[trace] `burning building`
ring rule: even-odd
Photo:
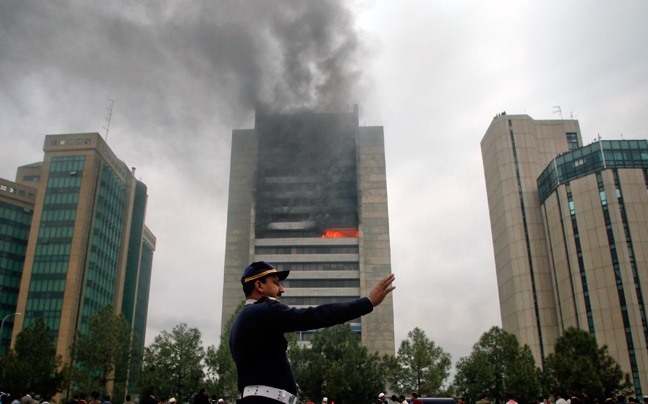
[[[359,127],[357,105],[351,113],[326,113],[304,112],[289,114],[256,113],[255,129],[233,130],[229,193],[222,318],[222,328],[243,299],[240,279],[243,269],[251,262],[263,260],[271,263],[279,269],[291,269],[291,277],[283,282],[286,289],[282,302],[292,306],[309,306],[349,300],[368,295],[372,287],[391,271],[383,131],[383,127]],[[372,314],[349,322],[353,329],[361,335],[363,345],[373,351],[394,354],[393,304],[391,294]],[[315,330],[300,334],[300,341],[308,341]]]

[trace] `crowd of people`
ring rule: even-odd
[[[50,404],[52,398],[50,397],[37,395],[33,390],[24,395],[19,394],[13,398],[10,393],[0,392],[0,404]],[[68,404],[112,404],[110,396],[106,395],[102,397],[99,392],[93,391],[89,396],[86,394],[82,394],[74,395],[72,399],[68,401]],[[135,404],[130,401],[130,396],[128,396],[127,401],[123,404]]]
[[[0,392],[0,404],[53,404],[57,401],[50,401],[51,397],[43,397],[31,391],[24,395],[19,395],[14,398],[8,393]],[[102,397],[100,393],[93,391],[89,396],[86,394],[76,394],[66,404],[113,404],[110,396],[106,395]],[[156,399],[154,395],[147,391],[137,403],[138,404],[177,404],[177,399],[174,397],[169,398],[163,397]],[[205,389],[201,389],[194,397],[193,404],[226,404],[223,399],[218,399],[214,394],[209,399]],[[123,404],[136,404],[136,401],[133,401],[131,396],[127,395]]]

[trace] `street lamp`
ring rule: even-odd
[[[17,315],[21,315],[21,313],[17,312],[16,313],[12,313],[5,316],[0,324],[0,344],[1,346],[2,335],[4,334],[2,334],[4,326],[4,323],[7,318],[11,316]]]

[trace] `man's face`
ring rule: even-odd
[[[259,281],[263,290],[263,295],[280,300],[281,294],[286,291],[284,289],[280,284],[279,279],[277,275],[269,275],[263,280],[266,282]]]

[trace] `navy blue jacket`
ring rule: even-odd
[[[328,327],[348,321],[369,313],[373,310],[373,304],[367,297],[344,303],[335,303],[306,308],[292,308],[273,299],[263,297],[253,304],[246,305],[240,312],[233,323],[229,341],[230,349],[237,367],[238,379],[238,388],[241,393],[246,385],[264,385],[282,389],[296,395],[297,391],[296,381],[287,357],[287,341],[284,336],[285,332],[304,331]]]

